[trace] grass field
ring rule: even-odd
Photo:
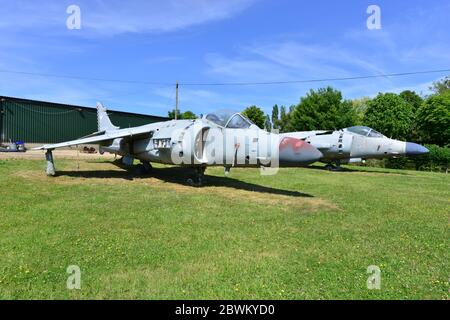
[[[200,188],[184,185],[186,170],[159,166],[149,177],[135,177],[105,161],[95,160],[81,160],[79,170],[75,160],[55,159],[59,175],[51,179],[44,174],[45,160],[0,160],[0,298],[5,299],[84,299],[88,298],[189,299],[330,299],[449,299],[450,279],[449,249],[450,175],[433,173],[352,167],[344,172],[330,172],[319,169],[282,169],[276,176],[260,176],[257,169],[233,169],[229,177],[224,177],[222,168],[207,169],[208,186]],[[367,290],[367,268],[370,264],[381,268],[381,290]],[[81,269],[81,290],[67,290],[68,265],[78,265]]]

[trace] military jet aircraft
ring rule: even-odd
[[[294,132],[281,134],[282,137],[291,137],[305,141],[315,147],[322,152],[323,156],[320,161],[326,163],[326,169],[333,170],[339,169],[340,165],[346,163],[355,163],[362,162],[367,159],[395,158],[405,156],[416,156],[428,153],[428,149],[418,144],[410,142],[405,142],[389,138],[371,128],[364,126],[355,126],[335,131],[316,131]]]
[[[200,185],[203,181],[204,173],[206,166],[224,166],[226,174],[233,167],[267,167],[272,168],[305,166],[322,158],[322,153],[313,146],[302,140],[292,137],[285,137],[262,130],[240,113],[224,110],[206,115],[204,118],[192,120],[172,120],[148,124],[143,126],[121,129],[111,123],[105,107],[100,102],[97,106],[98,131],[80,139],[60,143],[44,145],[35,149],[46,150],[47,168],[47,175],[55,175],[55,169],[52,151],[57,148],[75,146],[85,144],[100,144],[100,153],[107,152],[122,156],[122,163],[131,166],[135,159],[140,160],[142,168],[148,172],[151,168],[150,162],[186,166],[195,169],[195,180],[190,182]]]

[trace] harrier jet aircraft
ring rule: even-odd
[[[355,126],[335,131],[316,131],[294,132],[281,134],[282,137],[290,137],[302,140],[310,144],[322,152],[323,156],[320,161],[326,163],[327,169],[333,170],[339,168],[340,164],[345,163],[354,163],[361,162],[366,159],[394,158],[404,156],[415,156],[429,153],[428,149],[418,144],[410,142],[405,142],[388,138],[375,130],[365,126]]]
[[[76,140],[54,144],[50,144],[35,148],[39,150],[46,150],[47,168],[47,175],[55,175],[55,170],[52,152],[55,148],[67,147],[85,144],[100,144],[100,153],[107,152],[122,156],[123,164],[132,165],[135,159],[140,160],[142,168],[146,170],[151,170],[150,162],[185,166],[195,169],[197,185],[202,183],[206,166],[224,166],[226,173],[233,167],[294,167],[305,166],[318,160],[324,156],[316,148],[304,141],[293,137],[285,137],[262,130],[240,113],[225,110],[209,114],[202,119],[188,120],[173,120],[149,124],[133,128],[120,129],[112,124],[105,108],[99,103],[97,107],[98,131],[87,136]]]

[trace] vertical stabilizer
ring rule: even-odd
[[[98,104],[97,102],[97,115],[98,127],[98,131],[107,131],[116,130],[120,128],[118,127],[113,125],[107,113],[107,109],[99,102]]]

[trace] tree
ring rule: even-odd
[[[417,126],[423,142],[434,144],[441,146],[450,146],[450,91],[446,91],[441,94],[436,94],[429,97],[419,109],[416,116]]]
[[[185,112],[181,114],[181,119],[196,119],[197,117],[194,113],[188,110],[188,111]]]
[[[258,107],[253,105],[245,109],[242,113],[244,115],[248,118],[256,125],[260,128],[263,129],[265,124],[266,118],[266,117],[263,111]]]
[[[379,93],[377,97],[368,102],[368,107],[365,114],[363,122],[366,125],[380,132],[389,137],[402,140],[406,140],[410,136],[414,115],[411,105],[405,102],[405,100],[395,93]]]
[[[271,117],[272,125],[274,129],[279,129],[279,109],[277,104],[275,104],[272,109],[272,113]]]
[[[425,145],[428,149],[430,153],[413,158],[416,168],[416,170],[433,170],[435,169],[442,170],[448,173],[450,165],[450,148],[446,147],[441,147],[431,144],[433,145]]]
[[[413,112],[415,112],[419,109],[423,102],[424,101],[422,97],[421,97],[415,92],[410,90],[406,90],[400,93],[400,97],[406,102],[411,105]]]
[[[424,99],[415,92],[410,90],[406,90],[400,93],[400,97],[407,103],[411,106],[413,113],[414,118],[412,121],[411,129],[410,130],[409,139],[413,141],[418,141],[420,140],[420,136],[418,132],[417,126],[417,122],[415,119],[417,111],[420,108],[424,101]]]
[[[447,91],[450,91],[450,76],[446,76],[446,77],[438,81],[434,82],[432,86],[430,88],[433,92],[437,94],[441,94]]]
[[[286,108],[285,106],[281,106],[280,113],[280,117],[279,128],[281,132],[286,132],[286,126],[287,128],[289,121],[290,123],[290,115],[286,113]]]
[[[370,100],[370,98],[368,97],[362,97],[364,98],[354,99],[351,102],[356,114],[355,124],[360,125],[358,124],[362,124],[364,117],[365,112],[367,109],[367,104]]]
[[[173,110],[168,112],[168,115],[169,119],[175,119],[175,115],[176,111],[175,109]],[[178,117],[176,118],[180,118],[179,116],[180,114],[179,109],[177,113]]]
[[[281,106],[280,111],[280,118],[278,124],[278,128],[281,133],[295,131],[293,127],[292,128],[291,119],[292,111],[295,106],[291,106],[287,112],[285,106]]]
[[[267,113],[266,115],[264,128],[265,130],[270,132],[272,129],[272,123],[269,115]]]
[[[343,100],[341,92],[330,87],[318,89],[317,91],[311,90],[306,96],[301,98],[300,103],[292,109],[290,122],[292,127],[297,131],[317,130],[326,129],[335,129],[347,127],[354,125],[356,121],[356,113],[350,101]]]
[[[196,119],[197,117],[193,112],[189,111],[187,111],[183,113],[180,112],[180,110],[178,110],[178,120],[185,119]],[[168,112],[168,117],[171,119],[175,119],[175,110],[173,110]]]

